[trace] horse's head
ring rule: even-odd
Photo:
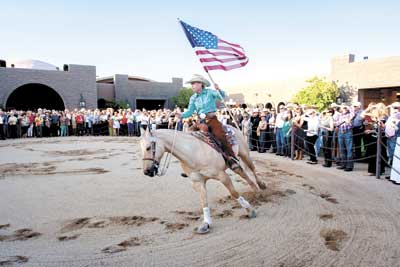
[[[144,174],[148,176],[153,177],[158,174],[158,170],[160,162],[165,150],[161,140],[154,135],[150,133],[148,128],[142,135],[142,139],[140,140],[141,148],[143,156],[143,170]]]

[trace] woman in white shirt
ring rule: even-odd
[[[307,115],[303,120],[307,121],[307,131],[305,141],[306,139],[307,148],[308,154],[309,152],[310,160],[306,163],[313,164],[317,164],[317,157],[315,149],[315,144],[318,138],[319,124],[319,119],[316,115],[316,110],[312,109],[307,112],[308,117]]]

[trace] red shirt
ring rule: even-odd
[[[121,124],[126,124],[127,122],[127,117],[124,115],[121,121]]]
[[[83,115],[77,115],[76,118],[76,123],[81,124],[83,124],[84,119]]]

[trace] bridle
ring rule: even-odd
[[[151,157],[145,157],[141,160],[146,161],[144,160],[152,161],[153,163],[152,167],[151,167],[150,171],[152,175],[152,176],[157,175],[158,175],[158,169],[160,164],[158,160],[157,161],[155,156],[156,154],[156,142],[154,137],[152,137],[152,139],[150,143],[151,144],[150,148],[151,152]]]
[[[156,139],[153,135],[150,131],[151,138],[150,146],[152,158],[146,157],[141,160],[146,161],[144,160],[152,161],[153,163],[150,170],[150,176],[156,176],[154,175],[160,176],[164,176],[166,173],[169,167],[172,157],[172,155],[174,150],[177,133],[177,129],[178,123],[176,123],[173,140],[172,143],[171,150],[167,155],[164,160],[164,161],[163,165],[161,169],[161,173],[159,173],[160,162],[156,159]]]

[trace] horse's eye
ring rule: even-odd
[[[148,152],[151,148],[151,146],[148,146],[146,149]]]

